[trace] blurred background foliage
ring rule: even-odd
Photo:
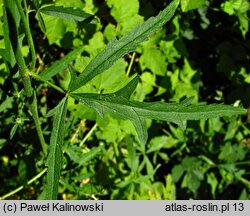
[[[60,182],[60,199],[250,199],[250,148],[249,113],[240,117],[210,119],[206,121],[189,121],[186,132],[172,124],[148,120],[149,140],[146,145],[141,145],[138,141],[135,130],[129,121],[120,120],[108,115],[102,120],[96,112],[70,99],[66,127],[64,146],[64,165]],[[125,85],[132,74],[140,74],[140,81],[132,98],[141,101],[151,101],[160,100],[168,102],[178,101],[190,96],[194,96],[195,103],[223,103],[239,105],[250,108],[250,51],[249,22],[250,4],[248,0],[224,0],[220,1],[210,0],[181,0],[181,4],[173,18],[164,28],[138,47],[136,51],[119,60],[109,70],[94,79],[78,91],[105,93],[114,92]],[[93,24],[72,23],[51,16],[43,15],[46,31],[39,25],[34,11],[37,7],[33,1],[28,1],[32,31],[35,43],[38,61],[37,67],[41,71],[76,47],[85,46],[85,51],[71,64],[80,74],[90,60],[100,52],[113,37],[120,37],[148,18],[155,15],[166,6],[169,1],[137,0],[39,0],[41,6],[52,4],[78,8],[96,16],[99,21]],[[11,75],[7,73],[1,56],[0,63],[0,175],[1,182],[0,197],[23,184],[25,189],[9,198],[14,199],[38,199],[45,183],[44,176],[32,184],[27,184],[28,180],[44,169],[45,158],[42,156],[34,126],[24,102],[24,94],[17,75]],[[46,85],[32,80],[37,90],[40,114],[45,137],[48,143],[53,121],[45,117],[46,113],[55,106],[62,96]],[[66,87],[70,78],[68,71],[63,71],[54,80],[55,84]],[[3,31],[3,23],[2,18],[0,24],[0,50],[4,48]],[[28,59],[28,49],[24,44],[23,51]],[[4,14],[1,6],[0,17]]]

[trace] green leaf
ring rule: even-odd
[[[240,194],[239,198],[237,199],[240,200],[249,200],[249,195],[246,188],[244,188]]]
[[[0,49],[0,56],[5,60],[6,60],[5,57],[5,49]]]
[[[7,143],[7,139],[4,139],[0,138],[0,151]]]
[[[143,21],[143,17],[139,15],[138,16],[139,11],[140,3],[139,5],[139,0],[130,0],[128,4],[128,0],[118,0],[120,1],[114,0],[106,0],[107,4],[111,9],[111,14],[114,18],[116,21],[118,25],[117,26],[118,34],[121,33],[122,35],[132,30],[139,22]]]
[[[13,138],[18,128],[19,124],[15,124],[12,128],[10,132],[10,140]]]
[[[91,84],[95,87],[96,91],[97,92],[110,93],[115,91],[119,89],[124,86],[124,82],[125,84],[129,79],[126,75],[127,62],[122,58],[115,62],[113,66],[103,73],[96,77],[87,84]],[[112,79],[109,78],[112,77]]]
[[[143,71],[146,68],[150,69],[154,74],[164,76],[167,70],[166,55],[163,54],[159,49],[155,48],[148,48],[144,49],[143,53],[140,59],[140,64]]]
[[[82,22],[87,20],[91,21],[91,24],[94,20],[96,23],[96,19],[92,19],[94,16],[83,11],[79,9],[75,9],[70,7],[65,8],[62,6],[48,6],[40,9],[39,11],[45,14],[53,16],[66,20],[76,22]]]
[[[196,9],[202,6],[202,4],[203,6],[206,0],[181,0],[181,8],[183,12],[186,12],[190,10]]]
[[[178,182],[184,173],[185,171],[185,167],[184,169],[183,165],[179,164],[177,165],[175,165],[172,170],[172,179],[174,183]]]
[[[153,74],[149,72],[143,72],[140,77],[141,81],[138,85],[135,94],[134,99],[139,101],[143,101],[146,97],[147,94],[151,93],[156,85],[156,78],[155,74]]]
[[[41,14],[40,12],[40,14],[42,17],[44,26],[43,27],[41,26],[41,28],[44,28],[45,26],[46,31],[45,33],[50,45],[54,43],[58,43],[59,40],[63,38],[64,34],[66,33],[67,27],[63,21],[59,18],[50,16],[45,14]],[[41,25],[41,23],[39,24]]]
[[[107,144],[108,143],[118,143],[122,141],[126,136],[131,135],[136,135],[136,132],[131,122],[127,120],[121,120],[113,117],[109,115],[108,115],[104,117],[106,118],[97,118],[97,121],[99,129],[96,133],[97,138],[100,140],[105,140]]]
[[[71,88],[73,81],[74,80],[75,80],[77,76],[76,72],[72,66],[71,68],[70,64],[68,68],[70,73],[71,78],[70,76],[70,80],[69,84],[68,89],[72,89]]]
[[[154,172],[155,172],[157,168],[155,170],[151,160],[149,159],[147,155],[144,155],[143,161],[145,162],[147,173],[150,177],[150,174],[153,178]],[[137,160],[139,164],[138,158],[137,156]],[[160,166],[159,163],[158,166]]]
[[[228,142],[223,146],[221,147],[221,151],[218,158],[227,162],[228,163],[235,163],[237,161],[243,160],[245,157],[245,155],[247,152],[245,148],[237,144],[233,145]]]
[[[16,63],[16,59],[14,54],[13,47],[11,41],[12,40],[13,40],[14,36],[11,39],[11,35],[15,35],[16,34],[12,34],[16,31],[16,27],[19,26],[20,20],[20,16],[16,5],[14,1],[12,0],[10,1],[4,0],[3,11],[3,28],[5,48],[4,53],[4,61],[6,61],[8,66],[8,69],[10,69],[14,67]],[[13,31],[13,33],[11,34],[9,33]]]
[[[238,8],[240,13],[242,13],[243,14],[248,12],[249,9],[250,11],[250,2],[247,0],[242,0],[241,4],[239,6],[241,7]]]
[[[37,15],[37,18],[40,25],[42,31],[45,32],[46,32],[46,27],[42,16],[40,12],[38,11],[36,15]]]
[[[84,49],[83,48],[85,47],[80,47],[72,51],[65,56],[61,59],[55,62],[47,69],[41,73],[39,74],[41,78],[45,79],[43,80],[48,80],[60,72],[68,68],[69,64],[76,59],[76,57],[82,53]]]
[[[234,9],[238,10],[241,6],[243,2],[243,0],[231,0],[230,2],[232,5]]]
[[[172,137],[162,136],[157,136],[159,137],[154,137],[151,141],[150,139],[149,146],[149,150],[148,148],[147,153],[155,152],[159,152],[160,149],[165,148],[171,148],[176,145],[177,142]]]
[[[195,120],[211,118],[224,116],[228,116],[247,113],[245,109],[239,107],[235,107],[228,105],[214,105],[216,104],[208,105],[191,105],[192,98],[189,98],[179,103],[148,102],[143,102],[133,101],[129,100],[129,97],[135,89],[138,82],[138,77],[136,77],[131,81],[124,87],[115,93],[109,94],[74,93],[70,94],[73,98],[81,102],[87,106],[96,110],[101,117],[103,117],[105,113],[109,112],[116,117],[123,119],[127,119],[132,122],[138,134],[138,137],[141,143],[146,143],[147,139],[147,134],[146,119],[150,119],[168,121],[178,124],[182,129],[185,129],[187,120]]]
[[[127,99],[129,99],[131,95],[134,91],[137,86],[137,85],[139,81],[139,76],[135,76],[126,86],[116,92],[116,94],[119,98],[119,96],[123,97]]]
[[[179,0],[175,0],[170,3],[168,7],[167,7],[155,17],[152,17],[145,22],[143,24],[139,25],[130,32],[124,36],[120,39],[113,38],[108,44],[106,48],[94,58],[80,75],[78,79],[77,79],[72,87],[71,91],[74,91],[84,85],[89,81],[99,74],[103,72],[112,66],[118,59],[126,54],[135,50],[138,44],[148,39],[151,35],[157,31],[173,16],[176,9],[179,3]]]
[[[64,147],[64,151],[68,154],[72,161],[73,161],[79,165],[83,165],[88,162],[90,161],[103,151],[104,147],[103,145],[97,146],[99,147],[94,147],[89,151],[85,153],[84,154],[82,148],[77,146],[73,146],[69,145],[69,146]]]
[[[8,97],[4,100],[6,101],[3,101],[0,105],[0,113],[6,111],[10,108],[12,108],[13,104],[13,97]]]
[[[166,186],[163,191],[163,199],[166,200],[176,200],[176,188],[172,178],[172,176],[173,175],[169,174],[165,177],[166,181]]]
[[[232,3],[227,1],[221,4],[221,6],[222,10],[227,13],[227,14],[232,15],[235,13],[233,6],[234,5],[230,4]]]
[[[55,2],[55,6],[74,7],[72,8],[84,9],[85,12],[86,9],[85,8],[87,3],[85,2],[87,1],[77,0],[55,0],[57,1],[53,1]]]
[[[101,146],[95,147],[97,148],[93,148],[88,152],[86,153],[81,155],[81,157],[77,163],[80,165],[83,165],[88,162],[92,159],[96,157],[99,153],[103,151],[104,147],[102,144]]]
[[[190,190],[194,193],[196,192],[200,185],[202,180],[204,179],[204,174],[202,171],[202,162],[198,159],[195,157],[190,157],[186,156],[182,161],[182,164],[177,165],[173,168],[172,173],[174,183],[175,182],[179,181],[184,172],[186,172],[186,174],[184,176],[181,186],[183,188],[187,188]]]
[[[198,71],[193,69],[187,59],[185,57],[183,67],[180,71],[177,67],[174,71],[166,73],[170,77],[171,83],[171,87],[174,93],[173,99],[171,100],[176,100],[180,98],[194,96],[194,100],[198,102],[198,94],[201,83],[197,77],[199,77],[199,75]]]
[[[105,38],[109,41],[113,38],[116,37],[116,26],[110,23],[105,27],[104,34]]]
[[[47,175],[47,185],[45,191],[46,189],[46,199],[51,200],[57,199],[58,188],[60,175],[62,164],[62,146],[64,138],[64,122],[66,114],[67,108],[67,97],[66,97],[53,109],[54,119],[53,124],[53,128],[50,140],[49,152],[47,164],[48,168]]]
[[[182,188],[187,188],[194,193],[196,193],[196,192],[200,185],[202,180],[204,179],[204,176],[202,172],[198,170],[190,170],[192,171],[188,171],[184,177],[181,185]]]
[[[136,149],[134,145],[135,145],[132,140],[128,138],[127,142],[125,143],[127,144],[128,156],[127,161],[128,165],[132,172],[136,172],[138,168],[139,162],[138,157],[136,155]]]
[[[40,27],[43,32],[46,32],[46,27],[44,21],[40,12],[39,11],[40,4],[38,0],[34,0],[33,2],[36,9],[36,17],[39,23]]]
[[[238,16],[239,21],[240,25],[240,29],[242,34],[244,37],[245,38],[247,31],[248,33],[249,27],[249,19],[247,15],[248,14],[243,14],[239,13]]]
[[[207,178],[207,182],[211,187],[211,192],[213,196],[213,199],[215,199],[217,184],[218,186],[218,181],[214,173],[212,171],[210,174],[209,172],[206,176]]]
[[[35,8],[39,8],[40,5],[39,0],[34,0],[33,3],[35,7]]]
[[[85,46],[85,51],[88,52],[91,59],[93,58],[101,51],[105,48],[105,41],[104,36],[102,32],[99,31],[95,33],[92,38],[88,41],[88,45]],[[82,72],[84,68],[82,68],[81,70]]]
[[[242,34],[244,38],[245,38],[247,31],[248,33],[249,27],[249,19],[248,14],[247,14],[250,8],[250,4],[248,0],[232,0],[224,2],[221,5],[222,10],[228,14],[229,15],[235,15],[238,17],[239,21],[239,27]]]

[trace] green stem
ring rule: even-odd
[[[91,135],[97,127],[97,122],[86,135],[79,145],[80,146],[82,146]]]
[[[64,94],[66,94],[64,90],[61,88],[46,80],[45,80],[40,76],[33,72],[29,71],[29,73],[31,76],[37,80],[38,80],[47,84],[56,90]]]
[[[20,76],[21,76],[24,87],[25,93],[28,99],[28,106],[34,120],[38,136],[38,137],[44,153],[45,155],[47,154],[46,145],[45,139],[44,139],[41,127],[40,119],[39,118],[37,108],[37,101],[35,95],[35,93],[32,87],[31,82],[29,75],[29,72],[25,63],[25,61],[21,50],[21,46],[19,42],[18,40],[15,54],[16,59],[19,69]]]
[[[23,4],[25,9],[26,18],[28,22],[29,25],[29,20],[28,9],[26,0],[23,0]]]
[[[26,185],[25,186],[23,185],[10,192],[6,194],[1,197],[0,196],[0,200],[3,200],[15,194],[23,189],[24,189],[24,188]],[[47,170],[47,168],[44,169],[34,177],[30,180],[27,182],[27,185],[31,184],[42,176]]]
[[[250,181],[244,178],[245,177],[240,177],[236,176],[236,179],[246,186],[246,188],[247,186],[249,190],[250,188]]]
[[[21,0],[15,0],[17,6],[24,26],[24,28],[27,38],[31,52],[31,69],[32,71],[35,67],[36,63],[36,55],[35,48],[31,33],[29,23],[27,18],[25,14],[24,15],[24,11],[21,4]]]
[[[239,165],[243,165],[250,164],[250,161],[242,161],[240,162],[236,162],[232,164]]]
[[[133,52],[131,60],[126,74],[127,74],[128,77],[131,70],[134,60],[136,54],[137,53]]]
[[[34,90],[34,94],[32,103],[31,103],[29,108],[32,114],[32,116],[34,120],[35,125],[39,140],[43,151],[46,156],[47,154],[47,147],[43,134],[41,126],[40,118],[39,118],[37,106],[37,100],[35,91]]]
[[[33,93],[33,89],[31,85],[30,76],[29,78],[28,70],[26,66],[25,61],[22,54],[21,48],[19,42],[17,42],[17,46],[15,54],[16,60],[18,64],[20,76],[21,76],[24,87],[25,93],[28,98],[32,97]]]

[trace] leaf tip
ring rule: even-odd
[[[134,91],[139,81],[139,77],[137,74],[130,82],[121,89],[116,92],[116,94],[117,94],[126,98],[129,98]]]

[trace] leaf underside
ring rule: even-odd
[[[127,119],[132,122],[138,134],[138,137],[141,143],[146,143],[147,139],[147,134],[146,119],[150,119],[166,121],[172,122],[178,125],[183,129],[185,129],[187,120],[195,120],[212,118],[226,116],[230,116],[239,114],[243,114],[247,111],[242,108],[229,105],[218,104],[204,105],[191,105],[192,98],[188,98],[180,103],[147,102],[141,102],[128,100],[130,96],[134,90],[138,82],[139,77],[135,77],[124,87],[120,90],[114,93],[110,94],[101,94],[79,93],[71,93],[70,95],[75,99],[89,107],[95,109],[102,118],[105,113],[109,113],[116,117],[123,119]]]
[[[67,97],[66,97],[52,110],[51,110],[50,115],[54,115],[53,128],[50,141],[49,152],[47,164],[48,168],[47,175],[47,185],[45,191],[46,189],[46,199],[51,200],[57,199],[58,188],[60,175],[62,164],[62,146],[64,138],[64,120],[66,115],[67,107]]]

